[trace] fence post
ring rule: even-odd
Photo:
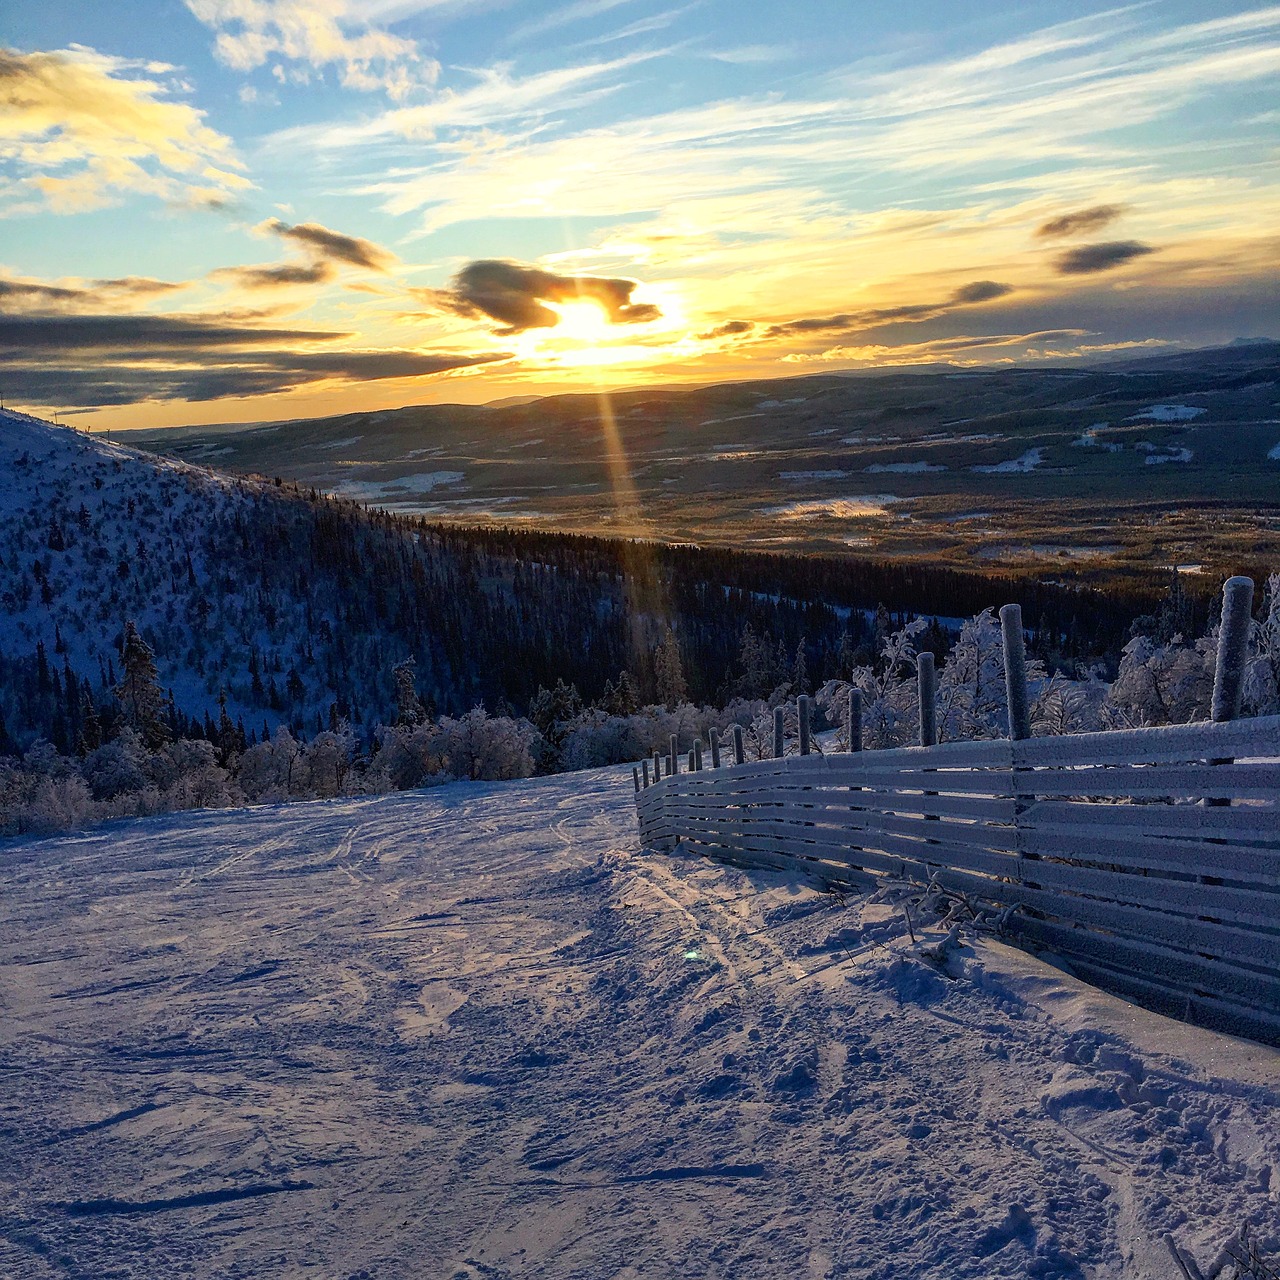
[[[711,757],[711,764],[713,769],[719,769],[721,766],[721,746],[719,736],[719,731],[715,728],[709,729],[709,738]]]
[[[668,774],[671,776],[678,774],[678,758],[677,734],[670,734],[669,741]]]
[[[1236,576],[1227,580],[1224,586],[1211,712],[1211,719],[1217,723],[1236,719],[1240,713],[1254,585],[1250,577]]]
[[[1015,741],[1031,738],[1031,726],[1027,684],[1025,642],[1020,605],[1010,603],[1001,607],[999,614],[1001,622],[1008,708],[1009,737]]]
[[[928,651],[917,654],[920,746],[929,747],[937,744],[937,719],[936,715],[937,693],[937,684],[934,653]]]
[[[739,724],[734,724],[733,731],[734,763],[738,765],[745,764],[745,738],[743,726]]]
[[[782,706],[778,706],[774,710],[773,737],[773,754],[775,759],[783,759],[785,752],[785,714]]]
[[[1224,583],[1211,709],[1211,721],[1227,722],[1238,718],[1241,705],[1254,584],[1249,577],[1235,576]],[[1207,807],[1229,807],[1230,798],[1206,796],[1203,803]],[[1211,758],[1210,765],[1231,764],[1233,758]],[[1215,878],[1202,877],[1202,883],[1219,883]]]
[[[691,748],[688,753],[687,760],[687,771],[690,773],[696,771],[695,754],[694,750]]]
[[[849,752],[860,752],[863,748],[863,727],[862,723],[863,711],[861,690],[856,688],[850,688],[848,698],[849,724]]]
[[[703,756],[701,740],[695,739],[692,751],[693,762],[693,769],[700,772],[703,768]]]
[[[799,728],[799,749],[802,756],[810,755],[811,747],[810,698],[806,695],[802,695],[798,698],[797,705]]]
[[[1025,639],[1020,605],[1012,603],[1001,606],[1000,613],[1008,708],[1008,729],[1010,741],[1015,743],[1032,737],[1026,669]],[[1023,817],[1031,807],[1034,796],[1022,794],[1019,783],[1022,772],[1017,763],[1018,753],[1014,747],[1011,774],[1011,788],[1014,811],[1015,840],[1019,864],[1019,878],[1030,887],[1039,888],[1037,882],[1027,880],[1021,869],[1021,863],[1039,860],[1039,855],[1025,849],[1023,835],[1027,827]]]
[[[647,758],[642,761],[641,765],[643,772],[643,786],[646,790],[650,785],[649,762]]]
[[[654,778],[655,783],[660,780],[662,775],[661,770],[661,753],[656,747],[653,754]]]
[[[641,788],[638,768],[633,766],[633,779],[635,792],[638,794],[640,792]]]

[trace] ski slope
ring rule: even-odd
[[[897,903],[823,894],[793,878],[638,850],[629,769],[124,823],[77,836],[0,844],[0,1275],[7,1277],[312,1277],[441,1280],[656,1277],[763,1278],[1169,1277],[1164,1231],[1205,1260],[1247,1219],[1267,1256],[1280,1257],[1280,1053],[1139,1012],[995,941],[972,938],[941,971],[918,956]]]

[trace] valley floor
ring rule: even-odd
[[[1280,1256],[1280,1053],[1141,1013],[995,941],[974,940],[943,975],[914,956],[900,910],[880,900],[822,894],[792,878],[638,851],[628,770],[607,770],[513,783],[118,824],[86,835],[0,845],[0,1275],[7,1277],[320,1277],[398,1280],[847,1277],[1168,1277],[1175,1272],[1161,1237],[1167,1230],[1205,1262],[1247,1218],[1270,1256]]]

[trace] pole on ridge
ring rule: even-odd
[[[927,651],[917,654],[919,712],[919,740],[922,747],[930,747],[937,744],[938,739],[937,726],[937,682],[934,653]]]
[[[1211,710],[1211,721],[1224,722],[1236,719],[1240,713],[1254,585],[1250,577],[1236,576],[1227,580],[1224,586]]]
[[[733,733],[734,763],[740,765],[745,763],[745,738],[743,726],[736,723],[733,727]]]
[[[711,764],[713,769],[719,769],[721,766],[721,746],[719,736],[719,731],[712,727],[709,731],[709,737],[711,756]]]
[[[773,739],[773,754],[775,759],[782,759],[785,753],[785,714],[782,705],[774,708]]]
[[[863,750],[863,703],[861,689],[851,688],[848,695],[849,731],[849,752],[859,752]]]
[[[811,747],[810,701],[807,695],[800,695],[797,702],[799,729],[799,749],[802,756],[810,755]]]
[[[1027,682],[1025,640],[1020,605],[1006,603],[1000,610],[1008,708],[1008,726],[1010,739],[1017,741],[1032,737]]]

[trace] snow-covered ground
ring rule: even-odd
[[[1143,1014],[992,940],[964,946],[944,974],[918,956],[894,903],[820,893],[796,879],[638,850],[627,770],[124,824],[80,836],[0,845],[0,1276],[43,1277],[626,1278],[1171,1277],[1165,1230],[1205,1260],[1247,1217],[1266,1253],[1280,1255],[1280,1053]]]

